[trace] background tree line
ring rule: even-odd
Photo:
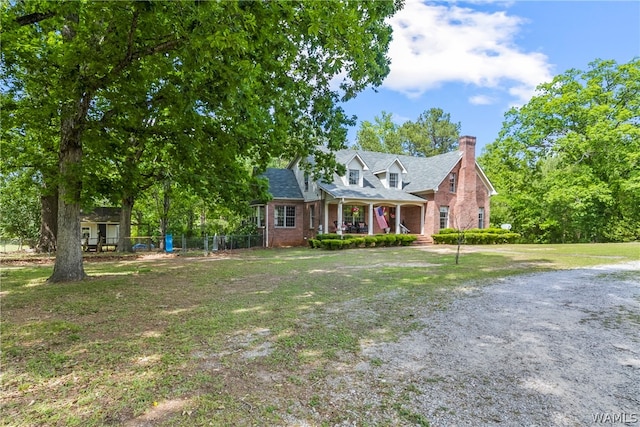
[[[572,69],[539,86],[536,95],[526,105],[507,111],[499,137],[486,147],[478,160],[499,193],[491,199],[491,222],[495,227],[508,222],[523,237],[523,241],[540,243],[629,241],[640,239],[640,62],[637,58],[624,64],[603,60],[595,60],[586,71]],[[420,115],[415,122],[409,121],[399,125],[394,122],[391,114],[384,111],[371,122],[363,122],[357,134],[356,149],[420,156],[431,156],[456,149],[461,124],[451,122],[450,115],[437,108],[431,108]]]
[[[507,112],[498,140],[487,146],[479,161],[499,193],[491,202],[491,221],[496,224],[508,223],[529,242],[598,242],[640,240],[640,60],[636,58],[627,63],[619,64],[613,61],[596,60],[584,71],[572,69],[539,86],[537,93],[526,105]]]
[[[373,123],[366,121],[362,122],[358,131],[354,148],[369,151],[408,155],[422,157],[427,157],[448,152],[457,149],[460,129],[460,123],[451,122],[450,114],[446,113],[440,108],[430,108],[422,113],[415,121],[405,121],[402,125],[395,124],[391,113],[383,111],[380,116],[376,116]]]

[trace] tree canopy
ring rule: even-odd
[[[636,59],[624,64],[618,64],[614,61],[596,60],[584,71],[572,69],[539,87],[537,95],[521,108],[515,108],[507,113],[499,138],[487,147],[479,160],[500,194],[492,199],[492,221],[499,223],[512,223],[515,229],[530,241],[551,242],[612,241],[640,239],[640,111],[640,60]]]
[[[83,193],[102,189],[98,181],[104,177],[123,192],[136,191],[148,169],[160,170],[193,189],[222,202],[243,199],[257,183],[257,172],[264,169],[273,155],[317,155],[316,172],[326,173],[336,167],[331,152],[344,146],[347,125],[354,123],[337,104],[369,86],[378,86],[389,71],[386,53],[391,37],[391,28],[385,21],[402,6],[400,1],[350,2],[244,2],[150,2],[128,1],[85,2],[32,1],[4,3],[2,13],[3,98],[18,106],[44,97],[35,124],[22,108],[7,112],[13,118],[11,136],[7,144],[16,149],[26,145],[25,138],[47,125],[56,132],[52,151],[43,164],[55,163],[52,180],[58,189],[57,254],[51,282],[82,279],[85,275],[81,255],[79,217]],[[51,143],[49,132],[34,138],[34,153]],[[318,149],[320,144],[329,148],[329,155]]]
[[[380,116],[376,116],[373,123],[366,121],[362,122],[360,128],[357,132],[356,142],[354,148],[368,151],[389,153],[396,154],[405,154],[406,150],[402,143],[399,133],[399,126],[393,122],[391,113],[382,111]]]
[[[456,149],[459,136],[460,124],[451,122],[450,115],[439,108],[432,108],[421,113],[415,122],[406,120],[401,126],[393,122],[392,114],[384,111],[374,119],[374,123],[367,121],[362,122],[356,138],[355,148],[370,151],[412,155],[412,156],[427,157],[445,153]]]

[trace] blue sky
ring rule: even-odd
[[[405,7],[390,20],[394,30],[394,38],[388,54],[391,59],[391,71],[378,91],[368,90],[343,105],[346,113],[358,116],[358,125],[349,130],[349,144],[353,143],[362,121],[372,121],[384,111],[392,113],[396,123],[400,124],[408,120],[415,121],[421,113],[431,108],[440,108],[450,114],[452,122],[461,122],[461,134],[477,136],[478,155],[485,145],[495,140],[502,126],[505,112],[513,106],[523,105],[533,96],[535,87],[572,68],[586,70],[594,59],[611,59],[623,64],[640,55],[640,1],[521,1],[499,2],[486,1],[430,2],[406,0]]]

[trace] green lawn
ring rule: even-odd
[[[293,419],[313,425],[332,425],[359,417],[357,425],[367,425],[366,413],[388,414],[389,426],[400,420],[412,426],[419,416],[402,410],[402,396],[389,396],[383,403],[336,407],[324,392],[323,381],[346,371],[355,375],[361,344],[396,339],[403,334],[421,327],[420,314],[433,310],[444,310],[461,288],[485,284],[496,278],[520,273],[640,260],[640,243],[589,245],[513,245],[463,248],[460,265],[454,265],[454,248],[445,246],[384,248],[332,251],[313,250],[305,248],[242,251],[205,257],[159,257],[150,259],[90,257],[84,265],[90,279],[80,283],[50,285],[44,282],[53,269],[51,263],[3,263],[1,274],[2,425],[107,425],[150,422],[156,425],[286,425]]]

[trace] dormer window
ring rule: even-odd
[[[355,169],[349,169],[349,185],[359,185],[359,170]]]
[[[456,177],[456,173],[451,173],[449,178],[450,192],[455,193],[456,191],[456,186],[457,182]]]
[[[304,191],[307,192],[309,191],[309,173],[307,172],[305,172],[304,177]]]
[[[398,188],[399,179],[397,178],[399,177],[398,173],[389,173],[389,188]]]

